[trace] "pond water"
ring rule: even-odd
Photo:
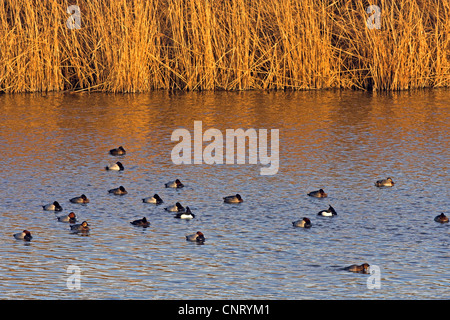
[[[434,217],[442,212],[449,215],[448,135],[450,90],[422,91],[377,94],[353,91],[285,92],[223,92],[130,94],[68,93],[0,95],[2,152],[0,157],[2,194],[0,205],[0,298],[9,299],[450,299],[450,225],[435,222]],[[178,142],[170,140],[174,130],[183,128],[194,133],[194,121],[202,121],[202,131],[213,128],[225,135],[227,129],[279,129],[279,168],[275,175],[260,175],[262,164],[174,164],[170,154]],[[367,286],[370,275],[342,271],[342,267],[366,262],[379,267],[378,289]],[[86,219],[92,228],[87,235],[70,232],[69,224],[58,222],[56,217],[74,211],[80,222]],[[191,220],[176,219],[162,208],[177,203],[190,207],[196,217]],[[206,239],[203,245],[187,242],[184,235],[202,231]],[[58,200],[64,210],[58,214],[43,210],[41,206]],[[224,204],[222,197],[238,193],[245,201],[239,204]],[[292,221],[309,217],[313,226],[309,229],[292,227]],[[391,176],[396,184],[390,188],[376,188],[374,182]],[[33,234],[31,242],[16,240],[12,235],[26,229]],[[143,203],[142,199],[157,193],[165,202],[161,205]],[[163,184],[178,177],[186,186],[181,189],[165,188]],[[83,205],[70,203],[69,199],[85,193],[91,202]],[[129,221],[145,217],[151,222],[148,228],[134,227]],[[125,171],[106,171],[104,167],[117,161],[124,163]],[[316,216],[331,204],[339,215],[332,217]],[[126,156],[114,157],[107,152],[121,145],[127,150]],[[307,193],[322,188],[328,193],[328,198],[311,198]],[[111,195],[108,190],[122,185],[129,193],[123,196]]]

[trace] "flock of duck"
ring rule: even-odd
[[[70,212],[68,215],[58,216],[56,217],[59,222],[70,223],[70,231],[85,233],[89,232],[90,226],[86,220],[77,224],[77,217],[74,212]],[[174,213],[174,217],[181,219],[193,219],[195,216],[189,207],[183,207],[178,201],[175,205],[164,208],[166,211]],[[202,232],[199,231],[193,234],[189,234],[185,236],[187,241],[197,242],[197,243],[201,244],[206,240]],[[43,210],[48,211],[61,212],[63,209],[58,200],[42,206]],[[33,238],[30,231],[24,230],[21,232],[13,234],[14,238],[18,240],[29,241]],[[145,203],[161,204],[164,202],[158,194],[154,194],[153,196],[141,199]],[[84,193],[80,196],[69,199],[70,203],[81,204],[86,204],[90,202],[86,195]],[[130,222],[132,225],[145,228],[150,226],[150,222],[144,216],[142,219],[138,219]],[[119,160],[116,163],[106,166],[104,170],[119,171],[124,171],[124,166]],[[239,203],[243,201],[240,195],[236,194],[237,195],[228,196],[223,198],[225,203]],[[178,178],[165,184],[165,188],[183,188],[184,186]],[[116,195],[123,195],[128,194],[127,190],[122,186],[108,190],[108,193]],[[122,156],[126,154],[125,149],[121,146],[117,148],[109,150],[109,154],[116,156]]]
[[[76,232],[89,232],[90,226],[86,220],[77,224],[77,218],[75,212],[70,212],[68,215],[56,217],[59,222],[69,223],[71,231]],[[164,208],[164,210],[174,213],[174,218],[185,219],[193,219],[195,216],[189,207],[184,207],[178,201],[175,205]],[[342,269],[352,272],[365,273],[369,273],[370,264],[364,263],[360,265],[352,265]],[[195,242],[202,245],[206,240],[204,234],[199,231],[195,233],[186,235],[186,241]],[[312,224],[308,217],[303,217],[302,219],[292,222],[293,227],[311,228]],[[31,241],[32,237],[31,232],[26,229],[21,232],[13,234],[15,239],[27,241]],[[223,202],[234,204],[244,202],[240,194],[234,195],[223,197]],[[395,184],[391,177],[387,177],[389,178],[376,181],[375,186],[381,188],[391,187]],[[43,210],[59,212],[63,210],[60,204],[56,201],[52,203],[43,205]],[[143,203],[161,204],[164,202],[157,193],[152,196],[142,199]],[[132,225],[145,228],[150,226],[150,222],[145,217],[130,222]],[[90,203],[86,195],[83,195],[69,199],[70,203],[83,204]],[[125,170],[123,165],[119,160],[117,162],[105,167],[105,170],[120,171]],[[327,217],[331,217],[338,214],[330,204],[329,209],[320,211],[317,215]],[[165,184],[165,188],[184,188],[183,183],[178,179]],[[319,198],[326,198],[327,195],[322,188],[318,190],[308,193],[308,196]],[[109,154],[116,156],[122,156],[127,153],[121,145],[120,147],[109,150]],[[122,185],[117,188],[108,190],[108,192],[117,195],[124,195],[128,193]],[[441,223],[448,223],[449,219],[443,212],[435,217],[434,221]]]

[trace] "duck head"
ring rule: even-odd
[[[330,205],[329,204],[329,209],[328,209],[333,215],[337,215],[337,213],[334,208]]]
[[[304,225],[306,228],[311,227],[311,222],[309,218],[304,217],[303,220],[305,223],[305,225]]]
[[[31,232],[27,230],[23,230],[24,236],[24,240],[29,241],[32,239]]]
[[[178,201],[176,204],[177,209],[179,210],[183,210],[184,208]]]
[[[196,241],[199,242],[204,242],[205,240],[204,234],[201,232],[199,231],[196,233],[197,235]]]

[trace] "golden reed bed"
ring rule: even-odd
[[[399,90],[430,87],[448,87],[450,83],[450,0],[335,0],[118,0],[85,0],[73,1],[51,0],[5,0],[0,3],[0,92],[26,92],[72,90],[90,90],[112,92],[142,92],[159,89],[180,90],[224,90],[277,89],[301,90],[333,88],[350,88],[368,90]],[[75,11],[67,12],[70,5],[79,5],[81,22],[80,28],[69,28],[66,23]],[[379,28],[368,27],[375,13],[366,11],[371,4],[380,7]]]

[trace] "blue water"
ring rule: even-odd
[[[347,91],[299,92],[219,92],[170,94],[166,92],[133,95],[91,94],[0,95],[2,129],[0,133],[2,152],[0,157],[2,194],[0,201],[0,298],[7,299],[450,299],[449,224],[436,223],[433,218],[442,212],[449,216],[448,134],[450,90],[434,90],[386,94]],[[170,152],[178,142],[170,141],[174,129],[184,128],[193,133],[194,121],[202,121],[204,131],[213,127],[225,135],[226,129],[279,129],[279,172],[271,176],[260,175],[261,164],[205,164],[173,165]],[[380,289],[367,288],[368,275],[348,272],[339,268],[365,262],[380,267]],[[79,222],[86,220],[92,226],[88,235],[73,234],[68,225],[57,221],[56,216],[76,212]],[[162,209],[178,201],[191,208],[197,218],[181,221]],[[66,272],[72,265],[80,270],[80,288],[69,289],[67,280],[74,274]],[[184,235],[202,231],[207,239],[203,245],[187,242]],[[60,214],[44,211],[41,206],[56,200],[65,208]],[[33,238],[30,243],[16,240],[11,235],[25,229],[32,231]],[[294,228],[291,222],[307,216],[312,220],[312,229]],[[142,203],[141,199],[157,192],[166,203],[158,205]],[[221,197],[238,193],[245,199],[242,204],[224,204]],[[391,188],[375,188],[374,182],[389,176],[397,183]],[[71,204],[68,200],[83,193],[89,197],[91,203],[84,205]],[[339,214],[334,217],[318,217],[317,212],[327,208],[330,203]],[[134,227],[129,222],[144,216],[152,223],[149,228]],[[180,190],[164,188],[164,183],[178,178],[186,185]],[[119,160],[125,165],[124,172],[105,171],[104,167]],[[107,151],[121,145],[128,151],[124,157],[112,157]],[[328,199],[308,198],[307,193],[320,188],[326,191]],[[122,185],[129,191],[126,196],[113,196],[106,191]]]

